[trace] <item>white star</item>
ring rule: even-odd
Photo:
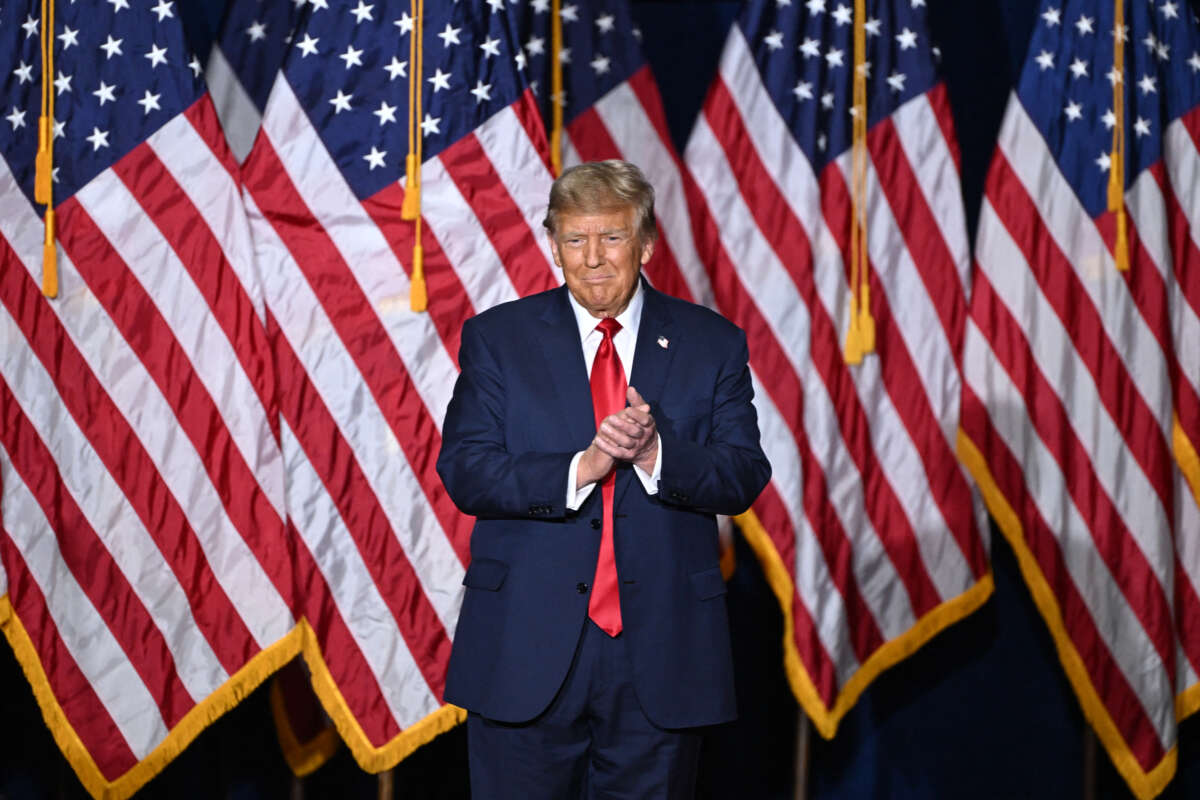
[[[823,133],[817,136],[817,145],[820,151],[825,151],[827,144],[827,136]]]
[[[52,182],[56,184],[59,183],[59,172],[60,168],[56,166],[51,168],[51,174]]]
[[[571,59],[571,52],[570,48],[565,47],[560,49],[559,56],[559,63],[564,64],[569,64]]]
[[[136,102],[143,106],[144,115],[148,115],[151,110],[160,110],[159,100],[162,94],[153,94],[148,90],[146,90],[143,98]]]
[[[836,48],[832,48],[826,54],[825,58],[830,67],[839,66],[843,66],[843,51]]]
[[[53,125],[53,138],[55,139],[62,138],[65,134],[65,121],[61,121],[56,119]]]
[[[167,50],[165,47],[161,48],[152,43],[151,51],[145,54],[145,57],[151,61],[151,69],[161,64],[166,64],[167,60],[166,56]]]
[[[302,57],[306,57],[309,55],[313,55],[318,53],[317,45],[319,41],[319,37],[314,39],[310,34],[305,33],[304,39],[297,43],[297,46],[302,53]]]
[[[1079,120],[1082,116],[1081,109],[1082,108],[1080,103],[1073,101],[1068,101],[1068,102],[1064,109],[1064,113],[1069,121]]]
[[[368,162],[369,170],[385,166],[384,158],[386,155],[386,151],[381,151],[372,145],[371,151],[362,158]]]
[[[487,4],[491,7],[493,13],[499,13],[503,12],[504,8],[504,0],[487,0]]]
[[[1123,82],[1123,77],[1121,72],[1115,66],[1110,69],[1106,76],[1111,85],[1115,86],[1118,83]]]
[[[58,37],[62,43],[62,49],[64,52],[73,45],[78,46],[78,29],[72,29],[64,25],[64,30]]]
[[[632,33],[635,39],[640,43],[642,39],[642,32],[639,26],[632,29]]]
[[[549,0],[532,0],[531,6],[535,12],[539,14],[546,13],[549,9]]]
[[[444,73],[437,67],[434,75],[427,79],[433,86],[433,91],[435,94],[442,89],[449,89],[449,79],[453,73]]]
[[[608,57],[601,55],[597,55],[597,57],[590,62],[590,66],[594,69],[595,74],[599,75],[608,73],[610,66],[610,60]]]
[[[335,97],[329,100],[329,103],[333,105],[335,115],[344,110],[350,110],[350,102],[352,95],[344,93],[340,88]]]
[[[1054,64],[1054,58],[1053,54],[1046,50],[1042,50],[1035,59],[1041,69],[1044,70],[1053,68]]]
[[[865,77],[869,78],[871,74],[871,69],[872,65],[870,61],[865,61],[857,67],[857,71],[864,75]]]
[[[514,62],[518,70],[522,70],[526,67],[527,61],[527,57],[523,51],[518,50],[514,58]]]
[[[469,91],[476,99],[477,104],[491,99],[490,94],[491,84],[484,84],[481,80],[477,80],[476,86]]]
[[[1169,53],[1170,45],[1160,42],[1158,46],[1155,50],[1155,54],[1159,60],[1165,61],[1169,60]]]
[[[264,39],[266,34],[266,28],[265,24],[256,20],[245,31],[246,35],[249,36],[251,42],[255,42]]]
[[[6,118],[10,123],[14,131],[17,129],[26,125],[25,120],[26,111],[22,110],[18,110],[16,106],[13,106],[11,112]]]
[[[58,71],[58,75],[54,81],[54,85],[56,90],[56,95],[60,95],[64,92],[72,92],[71,81],[73,76],[64,75],[61,71]]]
[[[356,24],[360,24],[364,21],[373,20],[372,12],[373,6],[365,4],[363,0],[359,0],[358,4],[355,8],[350,9],[350,13],[356,17]]]
[[[820,55],[819,50],[819,41],[810,37],[806,37],[805,41],[797,48],[806,58],[817,57]]]
[[[348,45],[345,53],[339,55],[338,58],[343,59],[347,70],[354,66],[362,66],[361,56],[363,51],[362,49],[355,49],[352,45]]]
[[[783,35],[781,31],[776,30],[772,30],[768,35],[764,37],[764,42],[767,46],[769,50],[774,51],[782,48],[782,39]]]
[[[1200,51],[1198,51],[1193,53],[1191,57],[1187,62],[1194,72],[1200,72]]]
[[[1111,165],[1111,159],[1108,152],[1102,152],[1095,162],[1103,172],[1108,172]]]
[[[1112,109],[1108,108],[1100,119],[1107,129],[1111,130],[1115,125],[1115,115]]]
[[[1119,41],[1124,42],[1128,41],[1129,33],[1129,25],[1122,25],[1118,30],[1115,26],[1113,31],[1114,41]]]
[[[781,8],[786,7],[791,5],[791,0],[776,0],[777,8]]]
[[[811,82],[799,81],[793,89],[792,91],[798,101],[801,101],[813,98],[812,86]]]
[[[440,133],[439,127],[440,117],[434,118],[427,113],[421,123],[422,132],[424,136]]]
[[[816,15],[825,12],[825,0],[808,0],[805,4],[811,15]]]
[[[885,79],[894,92],[901,92],[904,90],[904,86],[906,79],[906,74],[895,71]]]
[[[97,151],[100,147],[108,147],[108,131],[102,131],[97,127],[93,127],[93,131],[91,135],[84,138],[93,145],[93,152]]]
[[[1075,24],[1075,26],[1081,35],[1089,34],[1094,32],[1093,24],[1094,20],[1092,18],[1082,14]]]
[[[188,63],[188,67],[192,70],[194,76],[199,77],[202,70],[200,62],[197,56],[194,53]]]
[[[479,47],[484,53],[483,57],[485,60],[492,55],[499,56],[499,46],[500,40],[486,37]]]
[[[864,24],[864,28],[867,35],[874,36],[879,36],[881,32],[881,21],[877,18],[870,18]]]
[[[530,38],[530,39],[525,46],[525,48],[529,55],[538,55],[544,52],[544,38],[534,36]]]
[[[614,26],[614,17],[610,14],[605,14],[595,19],[595,23],[600,34],[606,33],[612,31]]]
[[[328,8],[327,0],[309,0],[309,1],[313,8],[314,12],[320,10],[327,10]]]
[[[821,97],[821,106],[827,109],[832,109],[834,104],[834,97],[833,92],[826,92]]]
[[[839,26],[849,24],[852,20],[852,13],[851,8],[841,3],[834,11],[831,16]]]
[[[1158,43],[1156,36],[1151,31],[1143,41],[1143,43],[1149,50],[1153,51],[1156,47]]]
[[[460,44],[459,35],[461,28],[453,28],[448,21],[445,28],[442,32],[436,35],[443,40],[443,46],[448,47],[452,44]]]
[[[1178,9],[1177,4],[1169,0],[1159,9],[1164,16],[1165,19],[1169,19],[1178,18]]]
[[[560,10],[560,16],[563,21],[574,22],[578,21],[578,13],[577,6],[573,4],[562,6]]]
[[[38,33],[38,21],[29,14],[26,20],[21,26],[25,32],[27,38],[28,38]]]
[[[1157,93],[1156,80],[1153,76],[1145,75],[1138,81],[1138,86],[1144,94]]]
[[[1074,78],[1088,77],[1087,63],[1080,58],[1074,59],[1069,68]]]
[[[386,101],[381,101],[380,107],[371,113],[378,117],[380,126],[382,126],[389,122],[396,123],[395,113],[398,107],[387,104]]]
[[[113,13],[115,14],[123,9],[127,9],[130,7],[127,0],[107,0],[113,7]]]
[[[408,33],[413,29],[414,19],[405,11],[399,19],[395,20],[393,24],[399,28],[401,36]]]
[[[917,36],[915,32],[906,27],[900,33],[895,36],[896,41],[898,42],[902,51],[908,49],[915,48],[916,44]]]
[[[1057,8],[1048,8],[1041,16],[1045,21],[1048,27],[1053,27],[1059,25],[1061,22],[1061,11]]]
[[[115,102],[115,98],[114,91],[117,86],[106,84],[102,79],[98,89],[91,93],[97,97],[101,107],[107,102]]]
[[[159,0],[158,4],[150,10],[158,15],[158,22],[162,22],[166,17],[173,17],[172,4],[166,0]]]
[[[1134,126],[1135,134],[1140,137],[1141,136],[1150,134],[1150,129],[1149,120],[1139,117],[1136,118]]]
[[[19,66],[14,70],[13,74],[18,78],[19,84],[32,81],[32,65],[28,65],[22,60]]]
[[[398,77],[406,77],[407,61],[399,61],[397,57],[393,56],[390,63],[383,68],[389,73],[389,80],[393,80]]]
[[[106,54],[106,60],[110,59],[114,55],[123,55],[121,47],[123,39],[115,39],[109,34],[107,40],[104,44],[100,45],[100,49],[104,50]]]
[[[925,7],[926,3],[925,0],[911,0],[911,8]]]

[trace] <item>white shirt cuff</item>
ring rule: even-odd
[[[583,455],[583,450],[575,454],[570,463],[568,473],[566,503],[566,509],[577,512],[584,502],[588,498],[595,487],[595,482],[589,483],[577,490],[575,488],[577,481],[577,469],[579,461]]]
[[[662,453],[662,445],[661,438],[656,432],[656,458],[652,473],[648,474],[639,466],[635,464],[633,466],[635,471],[645,490],[648,495],[656,495],[658,492],[658,485],[661,475]]]

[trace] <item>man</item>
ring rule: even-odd
[[[771,471],[759,443],[744,333],[712,311],[657,293],[639,277],[655,246],[653,190],[636,166],[617,160],[568,168],[553,184],[545,226],[566,286],[487,310],[463,325],[460,374],[445,420],[438,469],[450,496],[463,512],[476,516],[465,594],[447,677],[445,700],[467,708],[473,798],[692,797],[699,737],[693,729],[735,718],[732,671],[715,514],[740,514],[765,486]]]

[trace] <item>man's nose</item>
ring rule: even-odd
[[[596,267],[601,265],[604,259],[603,254],[603,249],[600,242],[599,237],[588,237],[586,241],[585,250],[584,254],[586,265],[590,267]]]

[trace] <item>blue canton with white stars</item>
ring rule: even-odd
[[[1045,138],[1060,168],[1092,216],[1105,212],[1115,116],[1113,109],[1113,81],[1122,79],[1114,70],[1114,4],[1081,0],[1066,2],[1043,2],[1018,89],[1022,105]],[[1125,180],[1128,189],[1139,173],[1162,158],[1163,133],[1169,124],[1200,103],[1200,39],[1196,20],[1186,0],[1136,0],[1126,3],[1124,40]]]
[[[596,0],[592,2],[563,0],[560,9],[562,23],[563,47],[561,54],[564,94],[564,122],[568,124],[580,114],[588,110],[604,95],[628,79],[646,63],[640,45],[641,33],[634,23],[627,0]],[[551,13],[549,0],[532,0],[521,6],[523,12],[520,23],[525,64],[544,117],[549,122],[552,118],[551,66]]]
[[[53,172],[55,204],[66,199],[190,105],[202,94],[201,66],[187,46],[174,1],[166,0],[94,0],[90,2],[60,2],[56,4],[53,89],[55,101]],[[5,0],[0,7],[0,152],[32,205],[42,77],[40,2]]]
[[[408,110],[410,42],[414,27],[409,0],[369,3],[362,0],[307,0],[284,66],[285,76],[326,147],[357,196],[363,200],[403,176],[408,148]],[[528,86],[521,65],[523,50],[518,43],[517,14],[502,0],[425,3],[421,88],[423,99],[418,131],[423,137],[423,159],[430,159],[515,101]]]
[[[264,110],[273,84],[291,43],[295,26],[302,16],[302,9],[308,0],[230,0],[222,22],[219,46],[228,58],[237,55],[233,63],[238,79],[260,112]]]
[[[801,148],[817,172],[851,146],[852,129],[854,49],[853,0],[757,0],[746,7],[737,23],[747,40],[762,79],[777,108]],[[869,126],[890,115],[906,101],[931,89],[937,80],[935,60],[940,54],[931,42],[926,17],[925,0],[868,0],[865,5],[867,117]]]

